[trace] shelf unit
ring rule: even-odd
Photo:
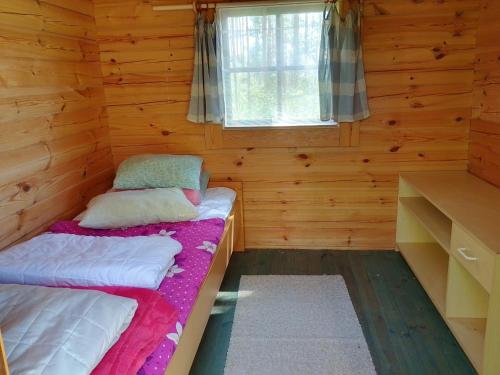
[[[450,247],[452,224],[451,220],[433,205],[426,198],[420,197],[401,197],[400,201],[404,207],[408,209],[436,240],[443,248],[449,251]]]
[[[500,374],[500,300],[500,238],[497,227],[500,220],[500,190],[465,172],[420,172],[401,174],[399,188],[397,231],[396,239],[397,247],[416,276],[477,371],[480,375],[496,375]]]
[[[431,243],[399,243],[398,246],[400,251],[402,252],[410,267],[418,279],[441,314],[445,311],[446,293],[448,266],[448,257],[446,253],[442,251],[439,245]]]

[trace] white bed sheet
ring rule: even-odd
[[[0,324],[5,345],[8,363],[12,375],[85,375],[90,373],[129,325],[137,307],[137,302],[132,299],[110,295],[99,291],[52,288],[35,286],[0,284]]]
[[[198,216],[192,221],[206,220],[204,219],[216,218],[227,219],[233,207],[236,196],[236,192],[231,189],[223,187],[219,187],[207,189],[204,197],[198,208]]]
[[[14,246],[0,253],[0,283],[25,284],[53,286],[124,286],[157,289],[168,270],[174,264],[174,258],[182,249],[182,244],[168,236],[109,237],[77,236],[79,235],[46,233]]]

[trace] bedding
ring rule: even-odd
[[[197,156],[187,155],[147,154],[133,156],[125,160],[119,165],[113,185],[114,189],[129,189],[162,188],[173,187],[200,190],[200,178],[203,159]]]
[[[141,236],[127,239],[120,237],[82,236],[67,234],[46,233],[14,246],[0,253],[0,283],[32,284],[52,286],[125,286],[157,289],[160,283],[173,263],[175,257],[182,249],[181,244],[167,235]]]
[[[216,188],[211,188],[207,189],[206,193],[197,209],[198,209],[198,215],[194,220],[199,221],[214,218],[220,218],[225,220],[229,215],[233,207],[234,202],[236,198],[236,194],[234,190],[223,187],[218,187]]]
[[[205,196],[206,191],[207,191],[210,178],[210,173],[207,171],[202,171],[200,178],[200,190],[202,197]]]
[[[210,267],[213,256],[221,239],[224,230],[225,220],[220,218],[187,222],[154,224],[133,228],[109,230],[98,230],[79,227],[77,221],[65,221],[59,222],[52,226],[50,230],[60,233],[72,233],[82,235],[99,236],[121,236],[125,237],[157,235],[161,233],[170,235],[182,244],[182,252],[175,256],[175,263],[169,270],[158,290],[166,301],[176,308],[179,313],[178,320],[168,328],[169,333],[158,347],[149,357],[144,365],[138,373],[144,375],[158,375],[163,374],[176,348],[187,320],[195,303],[200,288]]]
[[[200,190],[183,188],[182,191],[186,197],[192,204],[196,206],[200,204],[203,197],[204,197],[207,190],[209,181],[210,175],[207,171],[202,171],[200,177]],[[122,190],[113,188],[107,192],[128,191],[126,190]],[[92,204],[92,200],[89,204],[90,205]]]
[[[177,311],[173,306],[166,302],[159,292],[146,289],[121,287],[92,287],[92,290],[96,290],[110,294],[123,297],[131,298],[137,301],[138,306],[134,316],[129,326],[122,334],[117,342],[107,352],[102,360],[94,369],[91,375],[135,375],[142,366],[147,358],[157,347],[161,342],[167,333],[170,326],[177,321],[178,315]]]
[[[188,189],[182,189],[182,191],[186,197],[193,205],[197,206],[201,203],[202,197],[201,192],[200,190]]]
[[[97,291],[5,284],[0,286],[0,323],[10,369],[12,375],[20,374],[27,375],[87,375],[99,362],[129,324],[137,308],[137,302],[133,299],[115,296]]]
[[[217,218],[226,219],[229,215],[232,209],[234,201],[236,197],[236,193],[231,189],[223,187],[218,187],[216,188],[208,188],[202,199],[201,203],[197,206],[198,214],[193,220],[194,221],[207,220],[205,219]],[[76,216],[74,220],[80,220],[86,212],[85,211]]]
[[[199,190],[191,189],[182,189],[183,192],[188,200],[196,206],[200,204],[202,199],[205,195],[208,186],[210,175],[207,171],[202,171],[200,178],[200,188]]]
[[[80,226],[89,228],[104,229],[128,227],[153,223],[184,221],[192,219],[196,217],[198,213],[197,209],[186,197],[180,189],[176,188],[160,188],[136,191],[132,190],[111,192],[99,195],[89,202],[88,207],[80,222]]]

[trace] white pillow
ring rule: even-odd
[[[87,210],[84,214],[79,224],[82,227],[98,229],[106,229],[130,227],[163,222],[168,222],[187,221],[196,217],[198,212],[195,206],[190,202],[179,188],[157,188],[159,189],[138,190],[134,190],[105,193],[94,198],[88,205]]]

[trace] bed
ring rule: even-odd
[[[165,372],[165,375],[188,375],[211,312],[212,308],[231,256],[233,251],[244,251],[244,229],[242,186],[242,182],[211,182],[208,187],[226,187],[230,188],[236,192],[236,198],[232,210],[227,218],[222,237],[214,254],[210,268],[199,290],[197,299],[191,311],[176,349],[171,359]]]
[[[236,197],[232,206],[218,207],[217,199],[207,200],[210,204],[200,207],[200,215],[197,219],[198,223],[172,223],[179,229],[183,227],[193,231],[200,230],[208,225],[219,225],[218,245],[206,249],[201,246],[202,250],[206,250],[211,254],[209,258],[201,256],[205,261],[203,272],[198,274],[196,283],[191,288],[190,292],[193,296],[190,305],[184,308],[182,326],[179,327],[180,322],[176,323],[177,332],[180,328],[183,334],[177,333],[177,337],[170,337],[176,341],[167,362],[160,368],[162,374],[171,375],[179,375],[188,374],[202,336],[221,282],[233,251],[243,251],[244,245],[242,199],[242,186],[240,182],[212,182],[208,187],[227,187],[236,192]],[[160,373],[150,370],[158,368],[153,362],[156,356],[152,355],[151,361],[147,361],[144,367],[140,370],[138,374],[147,374]],[[176,296],[168,288],[176,287],[167,276],[158,291],[164,290],[167,296]],[[219,217],[226,219],[223,221],[210,218]],[[181,302],[180,309],[184,307]],[[0,375],[4,374],[0,371]]]

